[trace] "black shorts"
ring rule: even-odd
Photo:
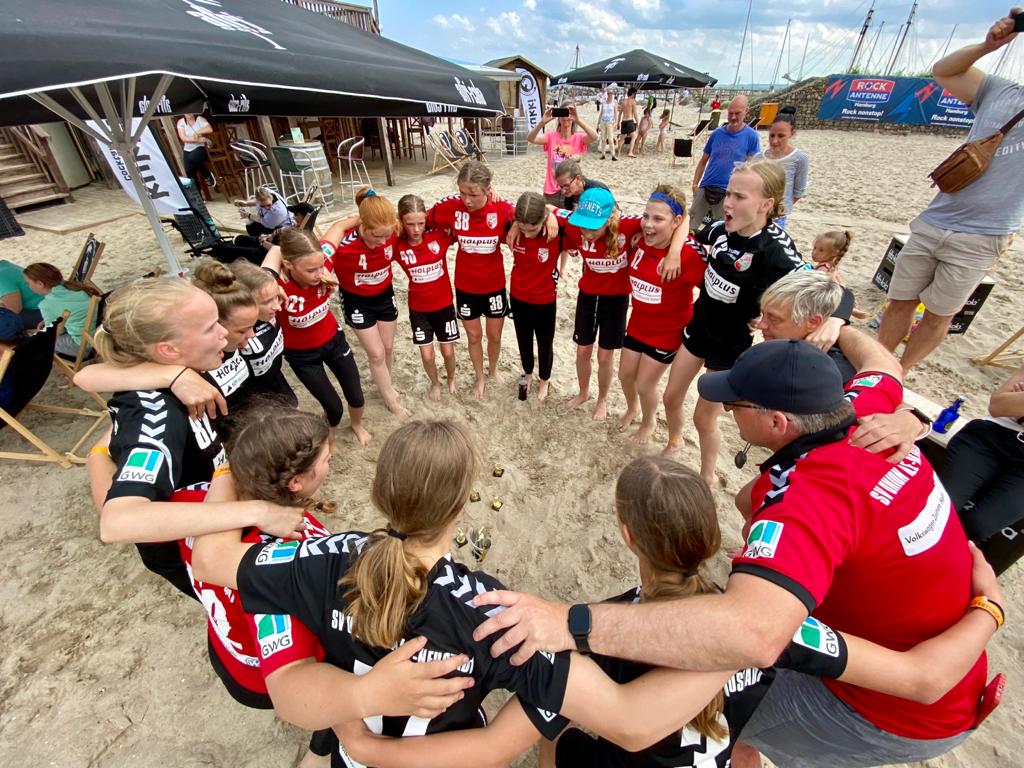
[[[397,307],[393,287],[389,286],[386,290],[373,296],[365,296],[343,291],[341,292],[343,312],[346,324],[355,329],[365,329],[373,327],[378,321],[385,322],[395,322],[398,317]]]
[[[682,345],[694,356],[704,360],[706,369],[715,370],[726,370],[731,369],[736,360],[752,343],[752,336],[746,328],[726,333],[711,330],[708,324],[700,321],[695,316],[682,332]]]
[[[450,305],[442,309],[430,312],[422,312],[410,309],[409,313],[413,344],[419,346],[430,345],[436,338],[439,343],[453,343],[460,338],[454,305]]]
[[[504,318],[508,313],[508,303],[506,291],[503,287],[501,290],[490,294],[479,294],[466,292],[456,289],[456,302],[458,317],[464,321],[478,318],[482,316],[489,318]]]
[[[636,122],[632,120],[621,120],[620,132],[626,137],[630,137],[636,130]]]
[[[555,764],[557,768],[614,768],[625,764],[618,759],[622,756],[620,750],[607,742],[603,742],[574,727],[564,730],[557,743]]]
[[[658,349],[639,340],[627,333],[624,338],[623,347],[629,350],[646,355],[658,362],[667,365],[672,363],[678,351],[678,348],[669,351]]]
[[[613,350],[622,348],[626,328],[629,295],[595,295],[580,291],[577,299],[573,340],[578,346],[591,346],[597,341],[601,349]]]

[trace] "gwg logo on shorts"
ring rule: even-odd
[[[761,520],[754,525],[749,534],[743,557],[751,559],[762,558],[774,558],[784,527],[784,523],[767,520]]]
[[[261,657],[265,659],[277,652],[292,646],[293,642],[291,631],[291,618],[287,615],[272,615],[256,614],[254,618],[257,626],[257,637],[260,648]]]
[[[838,638],[834,630],[812,617],[807,617],[794,635],[793,642],[817,652],[838,658],[839,654],[839,645]]]
[[[259,566],[264,565],[273,565],[282,564],[290,562],[294,559],[299,547],[299,541],[288,541],[286,542],[279,542],[265,546],[256,557],[255,564]]]

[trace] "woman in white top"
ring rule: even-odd
[[[786,177],[786,183],[784,200],[785,206],[783,216],[775,218],[775,222],[780,228],[785,229],[787,219],[797,203],[806,193],[809,183],[809,159],[805,152],[789,144],[796,132],[795,123],[795,108],[785,106],[778,114],[769,131],[769,147],[763,153],[765,158],[777,162],[783,167]]]
[[[213,128],[202,115],[186,114],[178,120],[176,126],[179,139],[182,143],[184,152],[183,157],[186,176],[192,180],[198,186],[198,176],[202,175],[208,187],[212,188],[216,187],[216,179],[209,170],[207,165],[209,158],[206,148],[209,141],[207,137],[213,134]]]

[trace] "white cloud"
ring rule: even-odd
[[[496,17],[492,17],[487,20],[487,27],[496,35],[510,35],[514,38],[519,40],[526,39],[521,27],[521,18],[518,13],[514,12],[503,12]]]
[[[475,31],[475,27],[468,18],[459,14],[452,14],[449,18],[441,15],[435,15],[433,18],[434,23],[445,29],[451,28],[456,29],[461,29],[467,32],[471,32]]]
[[[536,10],[537,4],[537,0],[524,0],[523,4],[525,8],[532,11]]]
[[[631,6],[645,18],[652,18],[661,12],[661,4],[660,0],[630,0]]]

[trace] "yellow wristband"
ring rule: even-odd
[[[996,622],[997,629],[1002,627],[1005,621],[1004,611],[1000,605],[984,596],[975,596],[970,603],[968,607],[982,610],[990,614]]]
[[[212,477],[216,478],[223,475],[231,473],[230,465],[224,464],[215,469]]]
[[[90,449],[89,454],[92,455],[102,455],[109,456],[110,454],[108,446],[104,445],[95,445]]]

